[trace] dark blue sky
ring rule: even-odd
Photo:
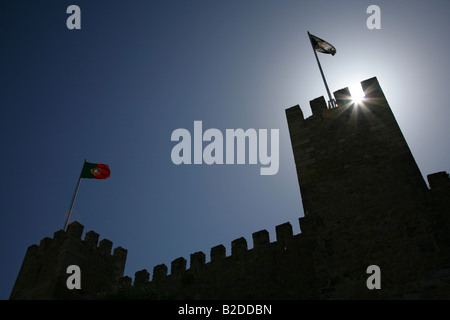
[[[290,221],[295,233],[299,233],[298,217],[304,216],[284,110],[299,103],[306,116],[310,116],[309,101],[326,93],[306,32],[310,32],[332,43],[338,49],[335,56],[319,55],[332,92],[376,75],[423,175],[450,169],[448,86],[450,82],[449,45],[448,40],[450,1],[393,1],[329,0],[307,1],[282,0],[84,1],[38,1],[2,0],[0,4],[0,138],[2,175],[0,210],[1,214],[0,299],[8,299],[27,247],[62,228],[84,159],[110,165],[111,177],[106,180],[82,180],[71,220],[82,222],[87,232],[91,230],[129,250],[125,274],[134,277],[135,272],[145,268],[152,273],[154,265],[164,263],[170,268],[170,261],[198,251],[204,251],[208,260],[211,247],[224,243],[229,256],[231,240],[244,236],[252,248],[251,233],[267,228],[273,241],[276,225]],[[260,165],[174,165],[171,160],[171,134],[175,129],[185,128],[192,132],[195,120],[203,121],[203,129],[280,129],[279,172],[272,176],[260,176]],[[381,30],[368,30],[366,9],[371,3],[381,7]],[[73,3],[81,8],[81,30],[68,30],[66,9]]]

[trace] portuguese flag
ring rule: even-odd
[[[108,165],[104,164],[97,164],[93,163],[85,162],[82,170],[81,177],[82,178],[86,178],[105,179],[109,177],[110,177],[110,170]]]

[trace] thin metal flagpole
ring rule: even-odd
[[[85,159],[80,175],[78,181],[74,194],[72,200],[68,214],[66,218],[63,230],[66,231],[66,228],[72,211],[74,204],[78,191],[82,178],[82,174],[84,167],[85,163],[86,165],[87,160]]]
[[[332,99],[331,94],[326,81],[321,65],[319,61],[317,53],[312,43],[311,39],[311,35],[308,30],[308,37],[311,43],[312,48],[317,62],[319,67],[324,84],[326,88],[329,99],[329,103],[328,101],[329,108],[331,103],[331,107],[336,107],[334,99]]]

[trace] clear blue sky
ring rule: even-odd
[[[251,233],[267,228],[274,241],[276,225],[290,221],[295,233],[299,233],[298,217],[304,216],[284,110],[299,103],[306,116],[310,116],[309,101],[326,93],[307,36],[307,30],[331,43],[338,49],[335,56],[319,55],[332,92],[376,75],[423,175],[439,171],[450,171],[450,126],[448,40],[450,1],[432,1],[360,1],[229,0],[131,1],[36,1],[4,0],[0,3],[0,137],[2,177],[0,188],[0,244],[0,299],[8,299],[27,248],[62,228],[84,159],[110,165],[111,177],[106,180],[83,180],[71,218],[82,223],[86,232],[91,230],[129,250],[125,274],[134,277],[134,273],[145,268],[151,273],[155,265],[164,263],[170,268],[171,261],[198,251],[204,251],[209,262],[210,247],[224,243],[229,256],[231,240],[244,236],[252,248]],[[259,176],[260,165],[174,165],[171,160],[171,133],[178,128],[185,128],[192,132],[195,119],[203,121],[203,129],[280,129],[280,165],[278,173],[272,176]],[[81,30],[68,30],[66,9],[73,3],[81,8]],[[366,8],[372,4],[381,7],[381,30],[368,30]]]

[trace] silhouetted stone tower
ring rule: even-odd
[[[309,238],[320,298],[385,297],[403,297],[408,294],[414,295],[425,275],[432,277],[432,272],[441,267],[441,249],[449,244],[439,243],[435,236],[436,227],[440,218],[429,211],[429,191],[376,78],[372,78],[361,82],[365,97],[361,104],[354,103],[347,88],[334,92],[338,108],[328,109],[323,96],[311,101],[312,116],[305,120],[299,105],[286,110],[287,117],[305,216],[301,222],[302,233]],[[368,290],[364,281],[369,275],[365,273],[368,265],[378,265],[381,269],[383,290]]]
[[[117,247],[111,256],[112,242],[103,239],[97,247],[98,234],[90,230],[81,241],[83,226],[76,222],[55,233],[54,238],[44,238],[39,245],[29,246],[10,299],[92,299],[99,293],[113,293],[119,283],[128,290],[148,288],[165,296],[180,299],[396,299],[406,298],[450,299],[450,177],[445,171],[427,175],[430,188],[426,184],[396,121],[376,78],[361,82],[365,97],[361,104],[353,103],[348,88],[333,92],[338,106],[328,110],[323,96],[311,101],[312,116],[305,119],[299,105],[288,109],[286,113],[305,216],[299,219],[301,233],[294,236],[290,222],[276,226],[276,241],[270,242],[269,231],[261,230],[252,234],[253,247],[249,248],[246,239],[241,237],[231,242],[231,253],[227,256],[225,246],[219,244],[211,249],[208,262],[205,252],[196,252],[190,255],[190,267],[183,256],[173,260],[169,269],[164,263],[154,267],[152,278],[146,269],[136,272],[134,283],[130,277],[123,277],[127,250]],[[81,290],[69,290],[66,286],[66,267],[73,264],[81,268]],[[381,289],[369,289],[366,283],[370,275],[366,270],[374,264],[381,269]]]
[[[427,187],[376,78],[372,78],[361,83],[365,94],[365,101],[358,105],[352,102],[348,88],[335,92],[335,97],[340,107],[328,110],[323,97],[311,101],[312,116],[304,120],[299,106],[286,110],[305,214],[326,214],[331,211],[342,210],[347,211],[350,205],[356,204],[359,211],[368,209],[372,210],[401,203],[405,199],[409,201],[417,197],[422,197]]]
[[[10,297],[10,299],[94,299],[98,293],[110,293],[116,290],[118,279],[123,276],[127,254],[127,250],[120,247],[114,249],[113,255],[111,256],[112,242],[106,239],[101,240],[97,247],[99,235],[93,231],[87,232],[83,241],[81,238],[84,227],[76,221],[68,226],[66,231],[60,230],[55,233],[53,238],[46,237],[42,239],[39,246],[35,245],[30,246],[27,251]],[[71,265],[78,265],[81,270],[81,289],[68,290],[66,283],[67,279],[71,275],[66,273],[67,267]]]

